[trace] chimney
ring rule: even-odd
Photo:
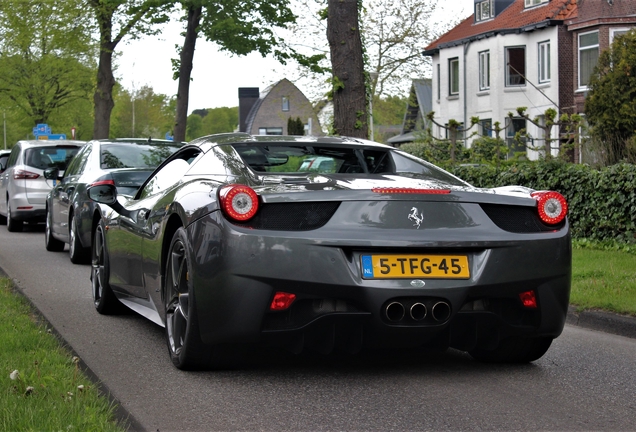
[[[239,132],[249,132],[246,130],[247,126],[247,120],[250,112],[255,103],[259,100],[260,94],[258,87],[251,87],[247,88],[238,88],[239,102]]]

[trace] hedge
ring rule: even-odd
[[[599,169],[593,168],[587,165],[569,163],[557,160],[519,163],[515,165],[499,168],[489,165],[444,167],[449,171],[475,186],[487,188],[509,185],[520,185],[539,190],[556,190],[566,197],[569,207],[568,217],[573,238],[595,241],[615,241],[632,244],[636,242],[636,165],[628,164],[619,164]]]

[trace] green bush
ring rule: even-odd
[[[454,165],[444,167],[449,171],[475,186],[487,188],[509,185],[520,185],[539,190],[556,190],[566,197],[569,207],[568,219],[571,225],[572,234],[575,239],[587,239],[598,242],[617,241],[623,243],[636,243],[636,165],[628,164],[619,164],[600,169],[596,169],[586,165],[568,163],[557,160],[524,162],[509,166],[497,167],[489,165],[469,166]]]

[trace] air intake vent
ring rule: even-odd
[[[512,206],[485,204],[481,204],[482,208],[492,221],[500,228],[506,231],[517,233],[534,233],[548,231],[552,231],[560,229],[564,226],[564,222],[553,226],[549,226],[542,223],[539,218],[537,210],[531,207]]]
[[[257,215],[246,224],[235,224],[240,226],[256,229],[287,231],[306,231],[320,228],[328,222],[339,206],[340,202],[311,202],[307,203],[271,203],[262,205]]]

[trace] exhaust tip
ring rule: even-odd
[[[396,322],[402,320],[405,315],[405,308],[401,303],[397,302],[391,302],[385,309],[385,314],[387,319],[392,322]]]
[[[420,321],[424,319],[427,315],[427,307],[423,303],[417,303],[413,304],[410,309],[410,316],[413,320],[418,321]]]
[[[450,305],[447,302],[436,302],[432,309],[432,316],[435,321],[439,322],[443,322],[449,319],[451,311]]]

